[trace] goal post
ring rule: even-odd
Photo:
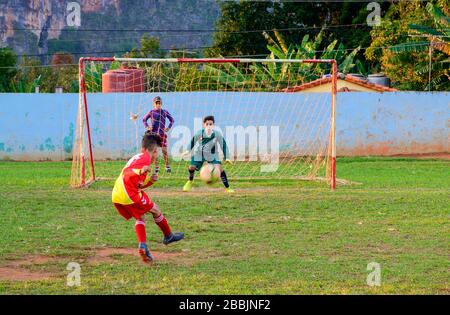
[[[337,65],[335,60],[309,59],[253,59],[199,58],[101,58],[89,57],[79,59],[79,102],[73,151],[71,187],[84,187],[101,178],[113,176],[97,168],[96,160],[128,159],[139,151],[139,139],[144,133],[143,116],[152,109],[152,99],[159,95],[163,101],[163,108],[168,110],[175,119],[174,127],[168,134],[168,149],[174,177],[185,177],[190,160],[181,158],[181,152],[187,148],[190,139],[201,127],[201,118],[209,114],[215,116],[217,128],[221,131],[228,145],[233,165],[226,167],[231,178],[294,178],[326,181],[332,189],[336,189],[336,123]],[[324,87],[311,93],[307,88],[320,86]],[[161,158],[160,163],[163,174],[164,164]]]

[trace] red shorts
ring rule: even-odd
[[[124,205],[116,203],[114,203],[115,208],[116,208],[120,215],[121,215],[127,220],[128,220],[132,217],[133,217],[138,220],[140,220],[144,214],[148,212],[152,209],[154,205],[153,203],[143,191],[142,193],[142,197],[140,202],[139,203],[135,203],[128,205]]]

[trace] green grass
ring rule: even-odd
[[[166,247],[161,244],[161,233],[152,222],[147,223],[150,248],[161,253],[177,253],[176,259],[161,260],[147,267],[131,255],[116,255],[115,260],[97,264],[89,263],[89,257],[104,247],[135,247],[134,223],[125,221],[116,213],[110,201],[112,181],[98,182],[88,189],[73,190],[68,187],[71,166],[69,162],[45,163],[0,162],[0,267],[10,264],[12,260],[25,258],[29,255],[43,255],[55,258],[47,263],[23,267],[33,271],[45,271],[54,275],[51,279],[35,281],[0,281],[0,294],[140,294],[364,294],[446,294],[450,293],[449,260],[449,202],[450,182],[448,161],[368,158],[338,159],[338,177],[362,184],[341,186],[333,193],[324,184],[291,180],[279,181],[259,180],[254,182],[230,179],[237,191],[235,195],[225,195],[219,190],[209,190],[198,183],[193,194],[180,193],[184,180],[162,177],[159,183],[147,193],[158,203],[174,229],[186,232],[186,240]],[[80,287],[66,287],[66,264],[72,261],[80,263],[82,270]],[[371,262],[381,263],[382,283],[380,287],[370,287],[366,284],[367,266]],[[99,168],[116,175],[124,162],[103,162]]]

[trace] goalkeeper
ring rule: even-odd
[[[183,153],[183,156],[188,155],[194,148],[198,142],[198,147],[194,150],[194,154],[191,158],[190,164],[188,169],[189,173],[189,179],[183,187],[183,191],[187,192],[191,190],[193,182],[195,171],[199,171],[203,164],[206,162],[213,164],[219,169],[221,179],[226,189],[226,193],[232,193],[235,191],[230,188],[226,174],[221,165],[217,148],[218,143],[224,155],[224,160],[229,163],[233,164],[229,158],[229,151],[225,140],[219,131],[214,130],[214,125],[215,121],[214,116],[206,116],[203,120],[203,129],[196,133],[192,139],[187,151]]]

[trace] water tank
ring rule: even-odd
[[[144,70],[140,69],[120,69],[118,70],[110,70],[102,75],[102,89],[103,93],[131,92],[144,92]]]
[[[368,80],[371,84],[372,83],[388,87],[390,87],[391,83],[389,78],[383,74],[370,74],[372,75],[368,75]]]
[[[131,68],[127,69],[123,69],[121,70],[125,71],[131,75],[131,81],[130,83],[132,92],[144,92],[144,85],[145,71],[142,69]]]
[[[125,71],[119,70],[110,70],[102,75],[102,93],[128,92],[132,92],[130,83],[132,79],[132,75]]]

